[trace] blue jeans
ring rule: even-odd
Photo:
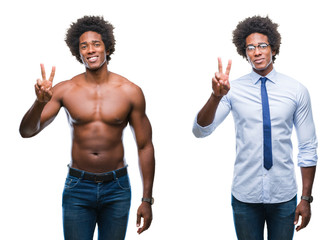
[[[258,204],[241,202],[232,196],[232,205],[235,228],[238,240],[264,240],[264,226],[266,221],[268,233],[268,240],[292,240],[294,233],[294,222],[297,199],[296,195],[291,201],[275,204]]]
[[[68,175],[66,179],[63,195],[63,201],[62,205],[63,209],[63,227],[65,240],[92,240],[96,224],[98,225],[98,240],[123,240],[125,237],[127,227],[131,198],[131,189],[128,175],[123,176],[113,181],[96,183],[96,182],[75,177]]]

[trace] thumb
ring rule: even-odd
[[[42,85],[42,80],[41,79],[37,79],[37,81],[36,82],[39,87]]]

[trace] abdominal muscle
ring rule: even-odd
[[[124,167],[124,149],[122,141],[122,132],[126,125],[122,124],[111,125],[101,122],[93,122],[82,125],[73,125],[72,140],[72,160],[70,166],[74,168],[94,173],[98,173],[109,172]]]

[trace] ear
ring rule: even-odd
[[[275,56],[276,55],[276,51],[274,49],[272,52],[272,56]]]

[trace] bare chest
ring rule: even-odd
[[[93,88],[87,88],[83,87],[74,89],[66,94],[63,99],[63,106],[66,108],[69,120],[73,124],[83,124],[98,121],[113,125],[116,124],[121,124],[127,121],[129,114],[131,110],[131,105],[127,97],[119,89],[111,88],[105,88],[98,86]]]

